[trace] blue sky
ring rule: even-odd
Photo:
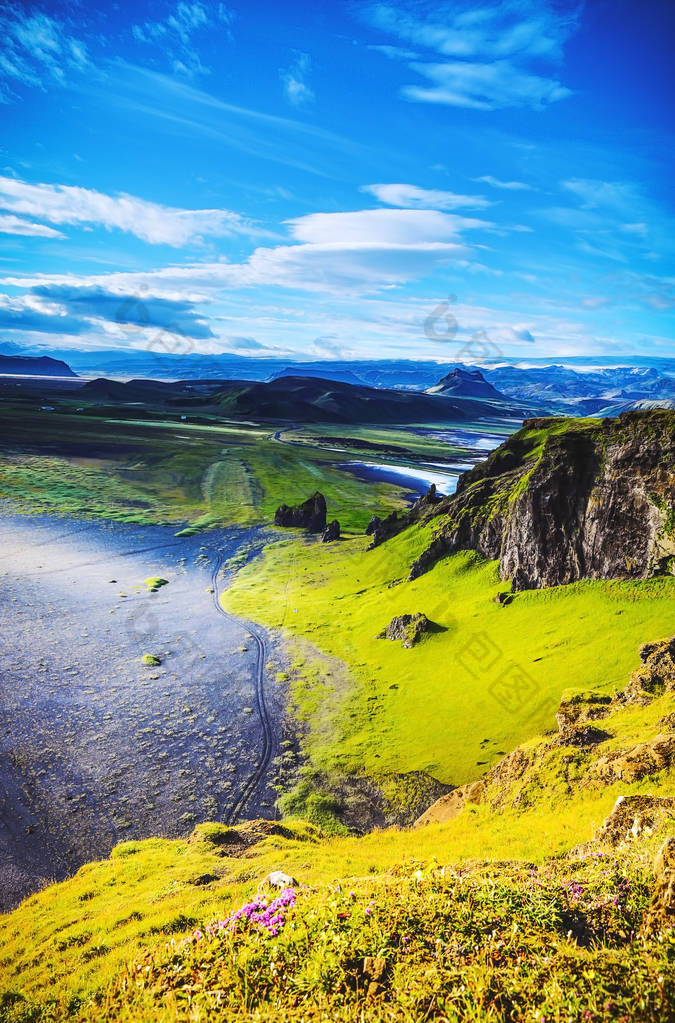
[[[460,359],[674,354],[675,244],[672,168],[675,7],[669,0],[589,0],[585,3],[512,2],[254,3],[167,2],[14,4],[0,6],[0,341],[51,347],[144,347],[156,350],[336,358],[397,357]]]

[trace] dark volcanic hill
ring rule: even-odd
[[[442,499],[422,498],[404,518],[384,525],[375,533],[375,545],[410,524],[432,521],[434,539],[411,567],[410,578],[418,577],[446,555],[468,548],[499,562],[501,579],[511,579],[513,591],[565,584],[585,578],[638,579],[665,572],[675,573],[675,411],[626,412],[616,419],[591,420],[537,419],[528,421],[484,461],[460,477],[455,495]]]
[[[230,418],[277,422],[349,423],[373,424],[384,423],[403,424],[452,422],[469,418],[503,416],[523,419],[523,410],[517,403],[448,397],[411,391],[377,388],[321,378],[284,376],[269,382],[238,380],[198,380],[166,381],[139,379],[120,381],[99,378],[85,383],[80,390],[80,399],[109,404],[144,404],[160,408],[200,408],[205,412],[222,414]]]
[[[77,377],[76,373],[63,361],[47,356],[36,357],[0,354],[0,375],[50,376],[55,377]]]
[[[489,383],[478,369],[465,369],[456,367],[439,381],[435,386],[429,389],[427,393],[444,395],[451,397],[458,396],[491,399],[508,403],[509,399]]]
[[[418,392],[369,387],[320,378],[284,376],[268,383],[226,385],[218,397],[218,403],[227,414],[275,421],[322,422],[396,423],[443,422],[475,416],[518,415],[516,404],[507,401],[499,404],[422,393]]]

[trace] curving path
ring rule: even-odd
[[[274,748],[272,727],[265,697],[265,669],[267,650],[266,643],[251,626],[225,611],[220,601],[219,580],[220,571],[224,560],[222,552],[219,548],[212,574],[213,599],[216,610],[227,619],[234,623],[252,639],[256,647],[255,678],[254,682],[256,707],[262,734],[262,747],[257,764],[227,814],[226,823],[231,824],[236,823],[247,804],[260,786],[272,758]]]
[[[257,530],[225,530],[178,539],[170,529],[95,522],[82,523],[49,516],[11,516],[0,512],[0,633],[12,641],[0,644],[0,912],[49,880],[67,877],[88,860],[106,856],[117,842],[159,835],[184,838],[200,820],[236,822],[248,817],[273,817],[275,796],[269,770],[276,747],[276,723],[284,714],[283,689],[266,685],[267,640],[263,630],[224,611],[219,602],[222,564],[248,546],[265,542]],[[142,580],[161,575],[171,582],[154,593],[148,593]],[[160,655],[160,665],[149,669],[140,659],[146,652]]]

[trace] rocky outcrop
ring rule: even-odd
[[[459,478],[456,494],[429,505],[418,507],[374,535],[374,546],[413,522],[434,522],[434,539],[411,567],[410,578],[415,579],[442,558],[461,549],[473,549],[489,559],[499,559],[500,578],[511,580],[513,591],[565,584],[584,578],[645,578],[658,573],[675,572],[675,413],[665,410],[625,413],[617,419],[595,420],[531,419],[482,463]]]
[[[531,806],[541,798],[542,789],[570,794],[576,789],[601,789],[619,782],[630,784],[647,778],[664,780],[675,762],[675,714],[666,714],[655,723],[644,727],[640,743],[630,730],[625,734],[634,736],[619,747],[616,737],[623,733],[618,727],[624,710],[659,700],[667,711],[671,708],[670,693],[675,691],[675,637],[643,644],[640,648],[641,665],[633,672],[626,688],[613,696],[584,692],[562,702],[557,713],[558,732],[514,750],[502,758],[478,781],[457,788],[437,801],[418,819],[417,824],[444,822],[456,816],[470,803],[485,802],[494,810]],[[675,798],[638,795],[629,795],[618,800],[612,813],[594,837],[594,842],[616,844],[641,834],[648,834],[675,809]],[[595,723],[607,720],[602,728]]]
[[[634,703],[646,703],[665,691],[675,691],[675,636],[670,639],[643,644],[639,651],[642,664],[631,676],[629,683],[620,698],[625,702]]]
[[[323,543],[333,542],[339,539],[341,534],[341,528],[338,520],[333,520],[326,528],[323,533],[321,538]]]
[[[404,648],[411,648],[421,641],[424,636],[431,632],[439,630],[437,626],[426,617],[422,612],[414,614],[405,614],[394,617],[386,628],[375,638],[386,638],[393,641],[400,640]]]
[[[365,535],[370,536],[374,534],[377,529],[381,526],[382,522],[381,518],[377,515],[373,515],[367,526],[365,531]]]
[[[475,781],[459,787],[439,799],[420,816],[415,822],[414,827],[422,827],[428,824],[445,823],[453,819],[461,813],[468,804],[479,804],[484,796],[484,785],[482,781]]]
[[[644,916],[641,929],[643,934],[650,934],[675,927],[675,837],[670,836],[661,846],[655,858],[654,864],[655,886],[653,899]]]
[[[660,797],[648,795],[619,796],[611,812],[594,836],[594,843],[613,846],[618,846],[642,836],[648,836],[666,819],[671,816],[675,806],[675,797]]]
[[[290,506],[283,504],[277,508],[275,513],[274,524],[278,526],[292,528],[304,528],[313,533],[322,532],[326,527],[326,502],[324,497],[318,490],[307,500],[296,506]]]
[[[640,743],[627,750],[617,750],[600,757],[589,769],[589,777],[601,779],[606,785],[617,781],[634,782],[669,769],[675,761],[675,734],[661,734],[649,741]]]
[[[405,515],[399,516],[395,510],[383,520],[375,515],[368,526],[372,540],[369,549],[375,548],[401,531],[410,523],[409,517]]]

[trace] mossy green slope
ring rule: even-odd
[[[497,576],[497,565],[467,551],[452,556],[415,581],[405,582],[410,564],[428,542],[429,526],[404,532],[376,550],[366,551],[367,538],[354,538],[329,547],[301,540],[286,541],[268,548],[263,558],[243,569],[223,599],[228,610],[258,620],[297,641],[296,671],[291,690],[300,715],[306,722],[305,751],[314,767],[372,774],[422,770],[447,783],[460,784],[480,775],[506,751],[554,724],[554,713],[564,691],[574,689],[616,690],[637,663],[637,647],[647,636],[672,632],[675,580],[670,577],[637,582],[595,581],[518,594],[506,606],[495,603],[495,595],[507,589]],[[395,615],[421,611],[442,629],[411,649],[375,637]]]

